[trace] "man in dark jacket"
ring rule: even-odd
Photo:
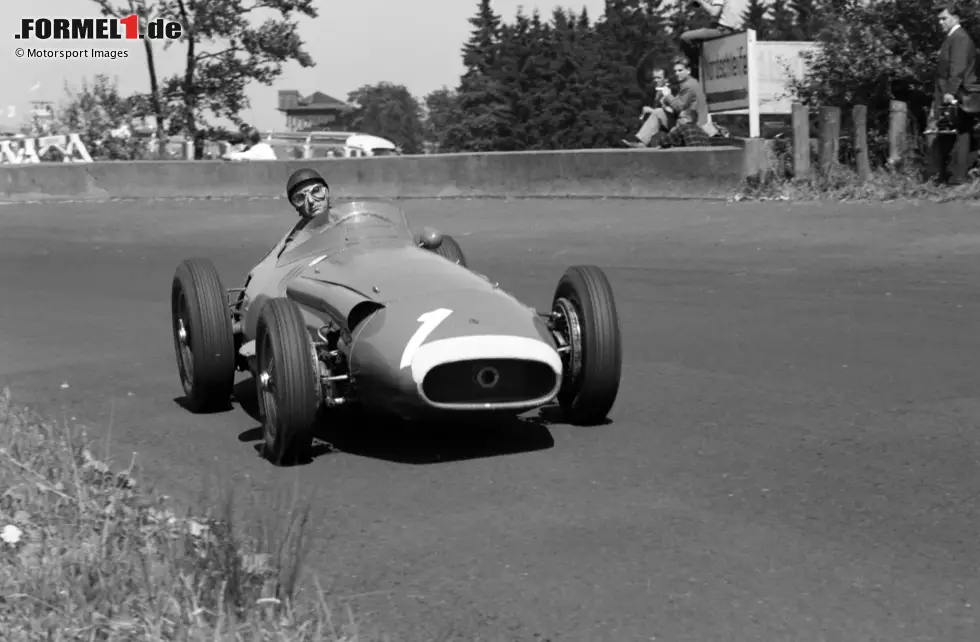
[[[940,49],[934,93],[934,108],[937,112],[942,107],[956,104],[962,108],[964,100],[969,94],[978,91],[976,71],[976,47],[971,37],[961,25],[958,11],[951,3],[940,12],[939,20],[948,34]],[[954,112],[953,123],[956,133],[955,137],[944,135],[937,136],[936,146],[939,180],[951,184],[961,184],[966,181],[971,148],[971,139],[977,116],[958,107]],[[952,155],[952,168],[948,167]]]

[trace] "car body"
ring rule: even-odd
[[[344,203],[311,222],[309,238],[258,265],[247,279],[235,316],[241,338],[240,354],[251,361],[248,369],[255,373],[254,355],[260,311],[267,300],[282,297],[297,304],[312,338],[328,337],[329,348],[339,350],[350,389],[343,397],[346,404],[354,391],[359,402],[393,411],[407,419],[436,410],[510,410],[522,412],[552,401],[561,386],[562,368],[559,347],[541,316],[487,278],[420,246],[401,209],[387,202],[358,202]],[[458,372],[469,367],[477,368],[465,386],[441,384],[440,371]],[[454,371],[447,366],[461,364]]]
[[[249,272],[241,288],[225,290],[213,265],[206,259],[188,259],[179,265],[171,289],[173,333],[179,373],[191,409],[201,411],[214,405],[229,403],[236,370],[250,372],[256,383],[267,451],[277,464],[299,457],[312,443],[313,426],[333,407],[354,405],[411,420],[439,415],[518,414],[557,402],[571,422],[590,425],[604,420],[617,395],[621,370],[620,322],[606,275],[596,266],[572,266],[558,283],[550,312],[538,312],[469,267],[456,239],[430,229],[414,234],[401,208],[386,201],[356,201],[338,205],[310,220],[287,246],[280,243]]]

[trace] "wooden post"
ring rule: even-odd
[[[811,150],[809,112],[807,106],[799,103],[792,104],[793,150],[793,174],[795,178],[802,178],[810,175]]]
[[[862,181],[867,180],[870,174],[870,164],[867,134],[867,106],[863,105],[855,105],[852,110],[852,115],[854,131],[854,146],[856,158],[856,167],[859,178]]]
[[[892,100],[890,104],[889,141],[889,164],[893,166],[900,164],[903,159],[906,150],[907,136],[906,132],[907,124],[907,106],[904,102]]]
[[[840,120],[840,107],[820,107],[820,160],[822,171],[826,174],[838,161],[839,156]]]

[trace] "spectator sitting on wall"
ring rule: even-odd
[[[673,69],[679,88],[676,96],[667,96],[664,103],[677,114],[693,108],[697,114],[696,123],[703,127],[709,123],[706,97],[700,84],[691,74],[691,62],[686,56],[676,56],[673,61]]]
[[[660,148],[680,147],[710,146],[710,136],[697,124],[698,112],[692,108],[682,111],[674,128],[669,131],[660,142]]]
[[[258,160],[278,160],[277,156],[273,148],[267,143],[261,141],[261,136],[257,129],[252,129],[249,133],[248,140],[251,144],[247,150],[243,151],[228,152],[222,155],[222,159],[235,161]]]
[[[733,33],[740,29],[743,21],[742,17],[747,9],[748,0],[690,0],[689,5],[699,7],[709,14],[712,19],[713,27],[707,28],[690,30],[682,33],[680,37],[682,41],[688,44],[692,44],[698,41],[719,37]]]
[[[653,79],[655,86],[655,96],[652,102],[657,106],[643,105],[641,119],[645,119],[643,124],[634,136],[635,140],[623,139],[623,143],[633,148],[645,147],[655,143],[662,135],[676,123],[676,113],[673,108],[668,105],[666,99],[673,95],[666,79],[666,69],[656,67],[653,71]]]

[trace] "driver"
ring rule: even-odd
[[[309,168],[303,168],[293,172],[288,178],[286,188],[286,195],[290,203],[299,214],[300,219],[273,252],[277,257],[283,253],[288,246],[298,241],[298,237],[308,237],[310,233],[304,229],[315,221],[314,227],[331,222],[331,203],[328,183],[316,170]]]

